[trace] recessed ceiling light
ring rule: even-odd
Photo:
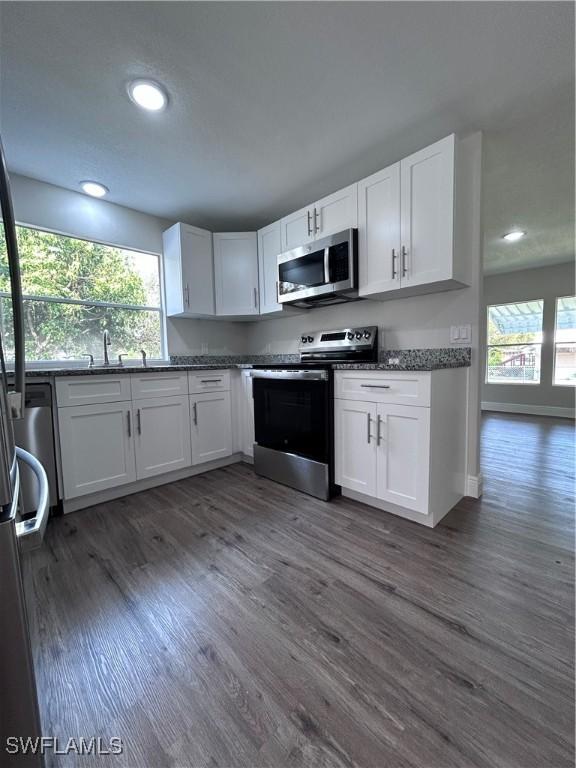
[[[80,185],[83,191],[87,194],[94,197],[100,198],[105,196],[109,191],[107,187],[97,182],[93,181],[86,180],[81,182]]]
[[[131,82],[128,87],[128,93],[133,102],[144,109],[151,111],[158,111],[162,110],[166,107],[168,99],[166,91],[157,83],[151,80],[138,79]]]
[[[526,232],[517,230],[506,233],[502,238],[509,242],[514,242],[519,240],[525,236]]]

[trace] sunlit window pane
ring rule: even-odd
[[[526,343],[542,343],[542,333],[543,300],[534,300],[534,301],[496,305],[488,307],[488,346],[496,345]]]
[[[103,357],[101,338],[105,329],[109,330],[112,340],[111,355],[123,354],[138,358],[143,347],[150,358],[162,358],[162,327],[159,259],[156,255],[133,251],[19,226],[17,230],[23,293],[27,297],[24,302],[26,339],[26,360],[31,361],[76,359],[85,353],[92,353],[97,360]],[[13,332],[10,297],[0,299],[0,320],[7,360],[13,356]],[[0,237],[0,293],[10,294],[10,284],[5,243]],[[68,301],[42,301],[41,297]],[[106,304],[122,305],[113,308]]]
[[[504,383],[513,384],[540,383],[540,368],[541,348],[539,344],[532,345],[522,344],[524,345],[492,347],[488,349],[487,375],[486,380],[490,383]]]
[[[576,385],[576,297],[559,297],[556,304],[555,339],[554,384],[572,386]]]
[[[109,329],[112,341],[112,355],[122,354],[136,358],[140,356],[140,351],[143,347],[151,358],[161,358],[161,319],[159,311],[122,309],[90,305],[67,304],[32,300],[24,300],[24,315],[26,350],[26,359],[31,361],[78,359],[84,354],[93,354],[96,360],[103,358],[103,347],[102,338],[104,329]],[[11,301],[3,297],[0,301],[0,325],[6,358],[12,360],[14,353]]]

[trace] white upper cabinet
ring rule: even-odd
[[[360,295],[369,295],[394,290],[400,285],[400,163],[397,163],[365,179],[358,184],[358,207]]]
[[[281,244],[282,252],[305,245],[313,241],[314,237],[313,214],[314,210],[313,206],[309,206],[300,210],[285,217],[281,221]]]
[[[282,252],[310,243],[316,239],[353,227],[357,227],[358,221],[358,207],[357,184],[353,184],[314,203],[286,217],[281,220]]]
[[[350,228],[356,228],[358,223],[358,209],[357,184],[354,184],[330,195],[315,203],[313,218],[315,237],[320,238]]]
[[[404,286],[414,286],[452,279],[453,261],[454,208],[455,158],[455,136],[452,135],[402,160],[401,168],[401,279]]]
[[[163,233],[164,270],[166,293],[166,312],[168,316],[193,317],[215,315],[213,257],[212,234],[208,231],[184,224],[177,223]]]
[[[466,141],[458,142],[453,134],[434,144],[359,182],[359,291],[361,296],[381,298],[439,291],[462,287],[469,282],[469,252],[480,245],[476,232],[479,227],[479,194],[475,191],[480,175],[479,155],[473,143],[465,148]]]
[[[277,282],[278,276],[277,257],[282,252],[281,239],[281,222],[278,221],[258,231],[258,250],[259,284],[260,314],[265,314],[282,311],[282,305],[277,302]]]
[[[257,232],[242,232],[238,233],[213,233],[216,312],[218,316],[250,316],[259,314]]]

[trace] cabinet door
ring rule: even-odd
[[[403,286],[421,285],[452,278],[453,266],[454,166],[455,136],[451,135],[401,161],[401,281]]]
[[[276,222],[258,232],[259,291],[260,299],[260,314],[282,311],[282,305],[277,302],[277,284],[278,274],[277,257],[282,252],[281,239],[281,222]]]
[[[236,316],[255,315],[259,314],[258,301],[258,269],[257,236],[255,232],[245,232],[241,233],[217,233],[213,234],[216,299],[216,314]]]
[[[359,239],[359,293],[363,296],[396,290],[400,284],[400,162],[389,167],[358,183],[358,199],[359,215],[358,219]]]
[[[135,402],[133,407],[136,442],[136,456],[137,478],[141,479],[177,470],[191,465],[190,417],[188,395],[172,397],[163,397],[144,399]]]
[[[375,433],[377,404],[367,402],[336,399],[335,404],[335,477],[336,483],[346,488],[376,497],[376,466],[377,462]]]
[[[195,465],[232,455],[232,429],[230,392],[215,392],[190,396],[190,402],[192,414],[192,463]]]
[[[426,408],[397,405],[382,405],[378,405],[376,429],[378,446],[378,485],[377,494],[379,498],[412,510],[426,514],[428,510],[429,478],[430,409]]]
[[[195,315],[215,315],[214,285],[213,254],[212,236],[211,232],[187,225],[181,225],[181,240],[183,295],[184,306],[185,312]]]
[[[134,454],[133,428],[130,402],[100,404],[67,407],[58,409],[58,414],[64,494],[66,500],[114,487],[134,481],[136,477]]]
[[[323,237],[353,227],[357,227],[358,221],[358,211],[357,184],[354,184],[326,197],[316,203],[314,207],[315,213],[313,224],[315,231],[315,237]]]
[[[163,233],[163,257],[166,298],[166,311],[168,316],[210,316],[215,315],[212,234],[205,230],[178,223]]]
[[[314,239],[313,220],[313,206],[308,206],[286,217],[281,220],[281,238],[282,252],[307,244]]]

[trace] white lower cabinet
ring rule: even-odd
[[[194,465],[227,457],[232,454],[232,431],[231,400],[230,391],[221,392],[217,391],[208,393],[190,395],[192,451],[192,461]]]
[[[335,407],[335,466],[336,483],[344,487],[372,496],[376,496],[377,484],[377,464],[375,431],[377,407],[375,403],[351,400],[335,400]]]
[[[343,494],[384,510],[432,527],[464,496],[466,485],[465,467],[466,447],[466,368],[419,372],[337,371],[335,375],[335,479]]]
[[[377,405],[376,423],[377,465],[377,483],[376,496],[381,499],[424,514],[428,511],[430,414],[430,408],[415,407],[400,405],[381,405]]]
[[[123,402],[86,405],[58,408],[64,497],[69,499],[97,492],[131,482],[136,479],[131,402]]]
[[[136,479],[142,479],[184,468],[191,465],[191,453],[190,416],[188,396],[150,398],[140,400],[133,403],[133,418],[135,431]]]

